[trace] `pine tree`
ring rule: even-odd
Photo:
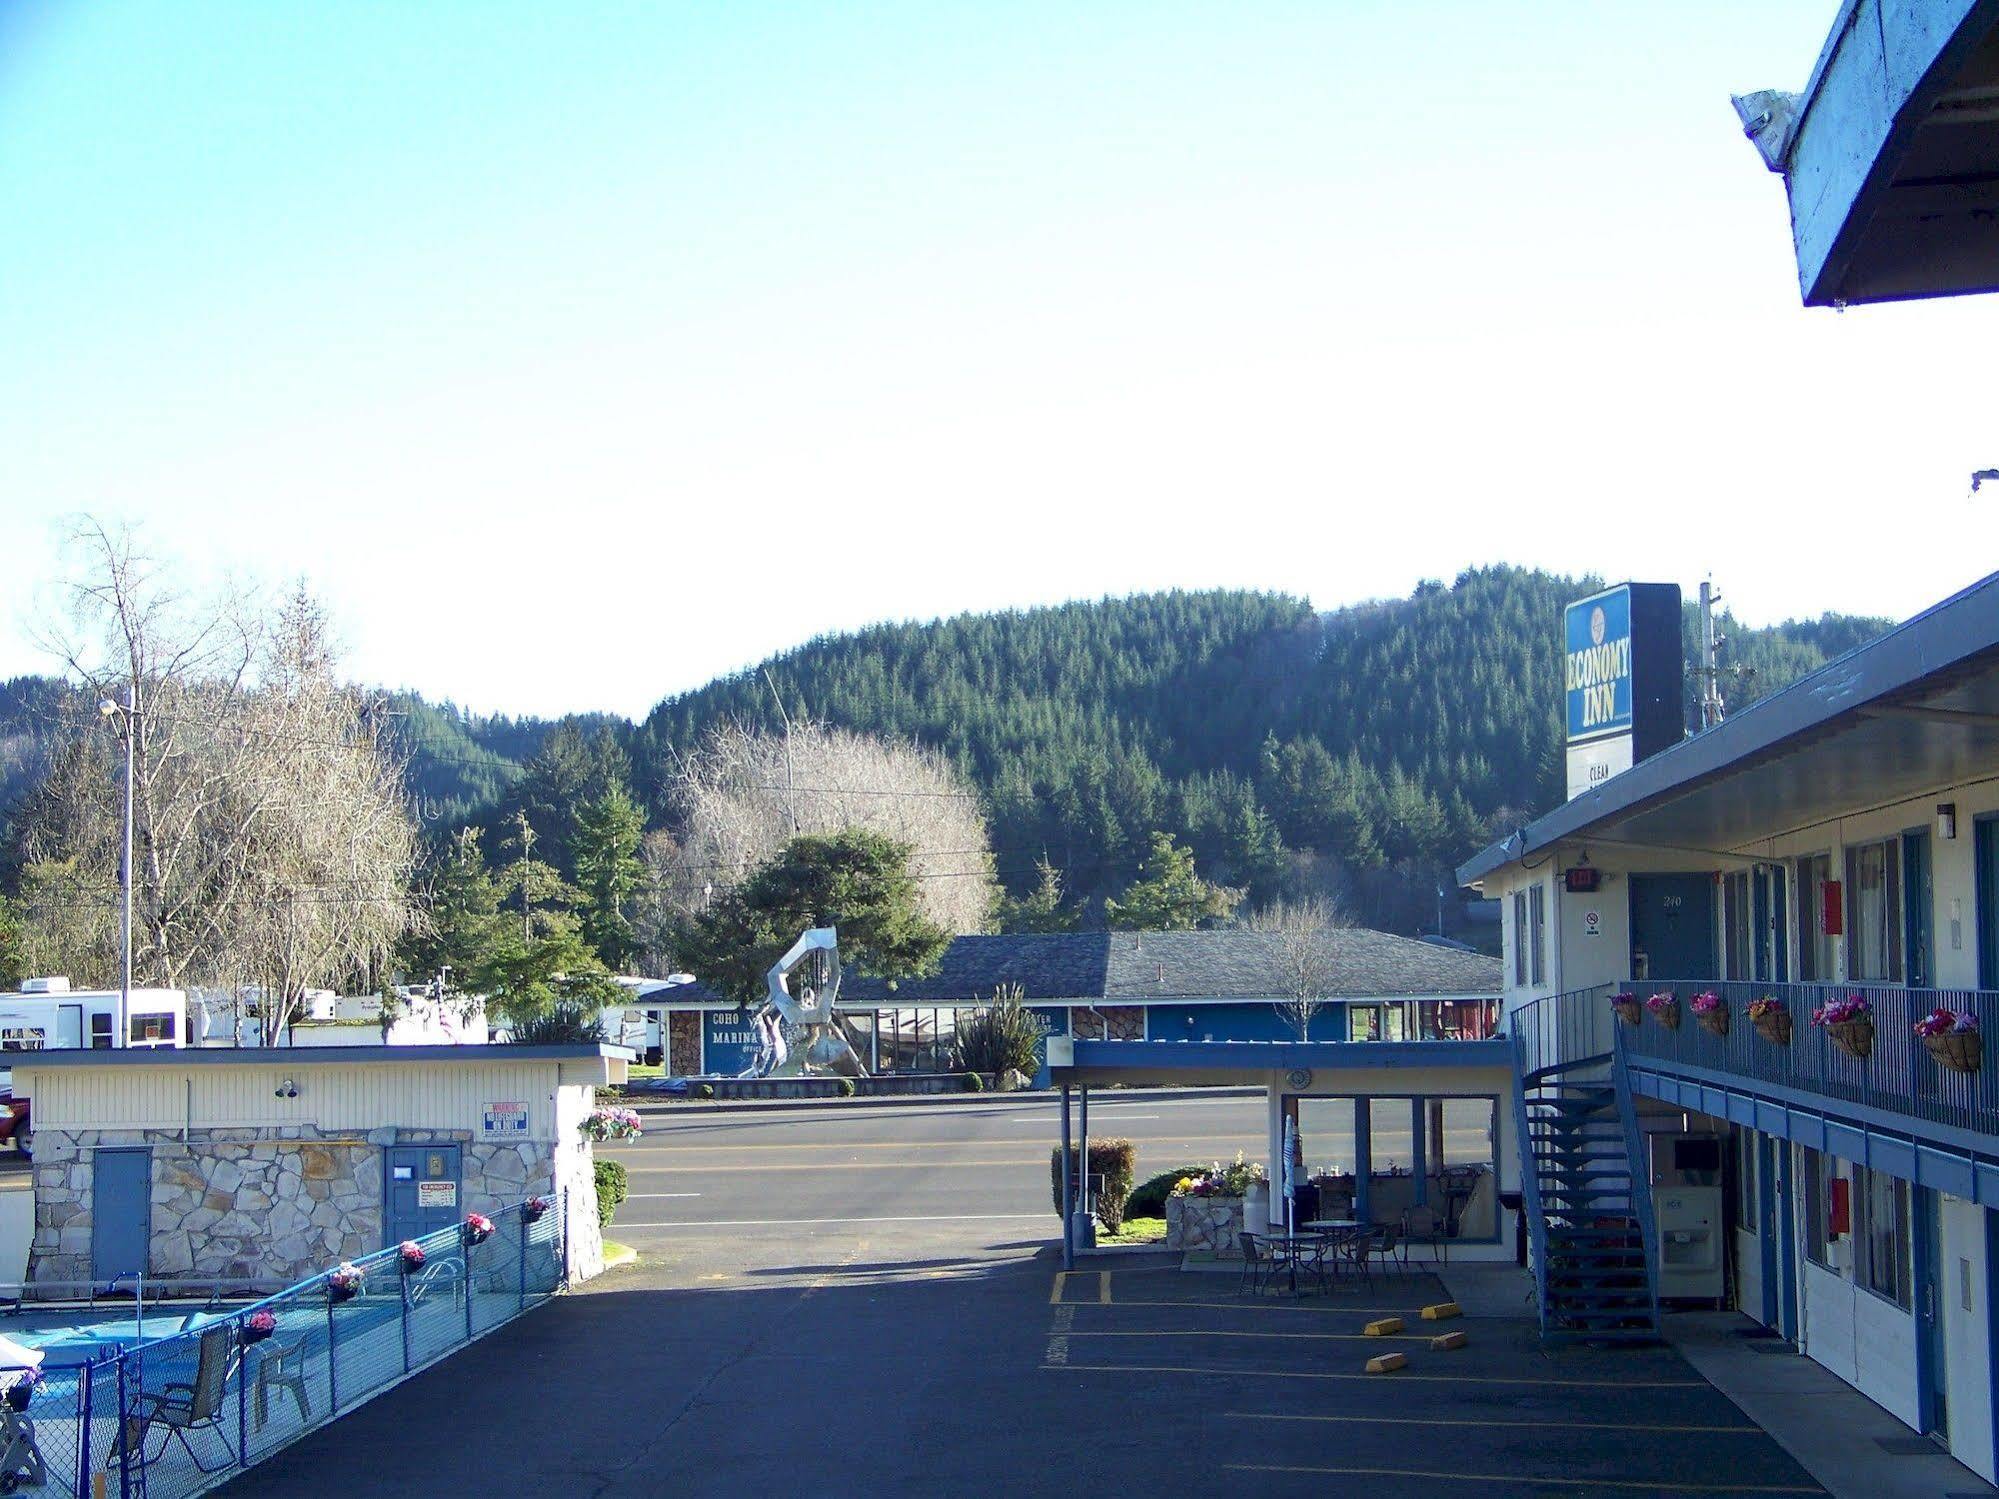
[[[1063,888],[1059,872],[1044,858],[1036,861],[1037,885],[1031,892],[1021,898],[1001,897],[995,912],[998,929],[1006,933],[1060,933],[1075,930],[1081,912],[1063,905]]]
[[[600,797],[586,803],[576,814],[572,844],[581,935],[596,957],[614,973],[628,968],[639,946],[629,911],[645,877],[637,852],[644,829],[642,815],[621,784],[611,783]]]
[[[1227,920],[1242,899],[1242,892],[1210,884],[1196,875],[1194,853],[1177,845],[1170,834],[1156,831],[1151,838],[1151,850],[1142,868],[1142,878],[1127,888],[1122,898],[1105,900],[1106,922],[1112,930],[1192,930],[1204,924]]]

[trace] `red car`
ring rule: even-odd
[[[31,1102],[26,1099],[15,1100],[9,1088],[0,1091],[0,1141],[10,1141],[24,1158],[32,1159]]]

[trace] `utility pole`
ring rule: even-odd
[[[1698,668],[1700,728],[1704,731],[1717,725],[1724,719],[1724,708],[1719,687],[1718,653],[1727,640],[1716,629],[1715,609],[1722,597],[1709,578],[1700,584],[1700,664]]]
[[[784,727],[785,745],[787,804],[792,833],[795,838],[799,832],[799,822],[796,811],[791,742],[791,723],[781,697],[767,666],[762,673],[776,703]]]
[[[125,754],[122,804],[122,848],[119,879],[121,895],[121,957],[120,1010],[116,1024],[121,1036],[129,1025],[132,978],[132,880],[133,876],[135,747],[138,716],[136,675],[128,681],[125,702],[121,705],[108,697],[100,701],[99,709],[104,718],[121,717]]]

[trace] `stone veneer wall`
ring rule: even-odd
[[[462,1210],[490,1213],[532,1194],[559,1190],[552,1142],[484,1142],[467,1131],[378,1129],[361,1134],[321,1131],[312,1126],[195,1129],[184,1143],[179,1130],[36,1130],[34,1169],[35,1225],[27,1276],[32,1281],[85,1281],[91,1277],[92,1155],[96,1148],[150,1146],[153,1154],[148,1278],[300,1280],[383,1246],[383,1151],[388,1145],[462,1144]],[[578,1222],[586,1215],[595,1241],[594,1198],[587,1150],[571,1149],[563,1172]],[[576,1194],[577,1160],[585,1196]]]

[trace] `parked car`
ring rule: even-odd
[[[0,1090],[0,1141],[10,1142],[24,1158],[32,1159],[31,1101],[26,1099],[15,1100],[11,1092],[11,1079],[7,1086]]]

